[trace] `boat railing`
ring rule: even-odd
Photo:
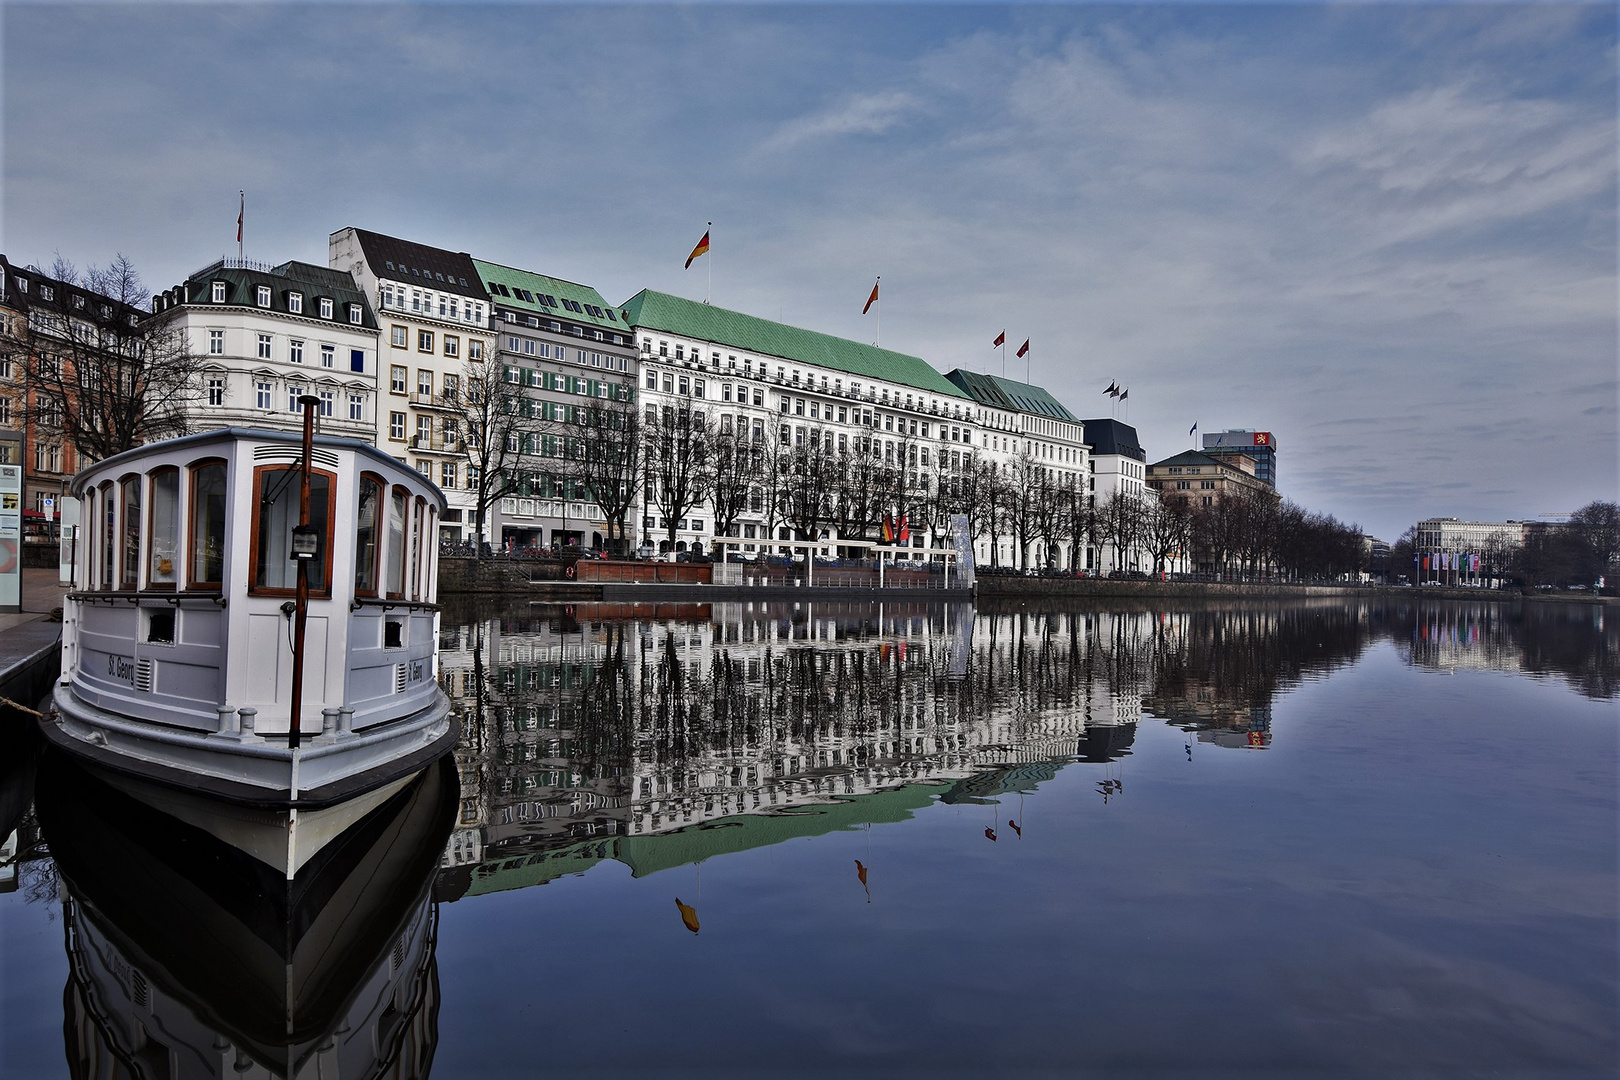
[[[350,604],[350,611],[357,611],[366,607],[378,607],[385,611],[394,610],[414,610],[440,611],[440,605],[432,602],[395,598],[389,599],[365,597],[354,599]]]
[[[92,604],[105,601],[114,606],[120,601],[137,604],[145,602],[162,602],[175,606],[181,606],[188,602],[223,607],[228,606],[228,599],[222,593],[126,590],[122,591],[91,591],[66,593],[65,598],[73,601]]]

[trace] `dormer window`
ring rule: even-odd
[[[52,287],[47,285],[42,285],[40,291],[40,298],[47,301],[54,299],[54,291]]]
[[[290,313],[301,314],[303,311],[303,297],[301,293],[297,292],[289,292],[287,296],[288,309]]]
[[[334,316],[334,301],[330,298],[319,298],[319,314],[322,319],[332,319]]]
[[[82,310],[85,305],[84,296],[76,295],[72,297],[74,309]]]
[[[271,288],[266,285],[258,285],[255,290],[255,301],[257,306],[263,308],[268,308],[271,303]]]
[[[360,304],[356,303],[350,303],[347,305],[348,311],[348,318],[350,323],[358,325],[362,322],[362,309]]]
[[[211,284],[211,302],[216,303],[224,303],[226,299],[226,283],[223,281],[213,281]]]

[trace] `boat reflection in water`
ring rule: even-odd
[[[64,1004],[67,1059],[74,1077],[421,1077],[429,1072],[437,1039],[438,987],[434,952],[437,909],[430,895],[433,873],[449,834],[457,795],[454,769],[443,758],[330,842],[291,879],[205,831],[164,814],[97,778],[57,752],[43,762],[36,796],[38,812],[59,871],[69,971]]]

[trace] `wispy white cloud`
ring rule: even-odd
[[[785,122],[763,143],[762,149],[769,151],[792,149],[806,142],[855,135],[870,136],[883,134],[903,123],[918,110],[920,103],[914,94],[901,90],[886,90],[874,93],[848,95],[835,105],[811,115],[796,117]]]
[[[1615,488],[1615,70],[1613,15],[1578,6],[1414,8],[811,7],[103,7],[57,11],[13,4],[5,14],[6,253],[96,261],[121,248],[165,281],[219,252],[234,233],[236,189],[250,188],[250,236],[266,258],[323,258],[329,229],[361,224],[590,282],[616,301],[645,286],[701,295],[699,273],[680,266],[705,221],[715,221],[715,302],[868,341],[877,327],[859,313],[873,274],[884,275],[883,340],[945,368],[995,363],[987,342],[1000,330],[1035,340],[1032,373],[1082,413],[1103,412],[1108,379],[1123,378],[1149,449],[1182,446],[1186,427],[1262,426],[1279,434],[1288,495],[1391,534],[1438,507],[1424,503],[1427,477],[1448,474],[1447,512],[1523,517],[1531,492],[1573,505]],[[1561,434],[1544,444],[1480,433],[1493,416]],[[1568,445],[1594,448],[1571,470]]]

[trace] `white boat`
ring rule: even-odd
[[[452,747],[459,731],[437,680],[436,537],[446,503],[439,489],[420,474],[363,442],[232,427],[144,446],[94,464],[76,476],[70,493],[81,501],[83,530],[75,546],[75,585],[64,605],[62,674],[54,692],[55,719],[41,726],[51,742],[124,781],[126,791],[246,849],[266,844],[265,813],[285,823],[286,844],[274,839],[260,859],[292,875],[314,851]],[[307,511],[301,511],[302,461],[309,460]]]

